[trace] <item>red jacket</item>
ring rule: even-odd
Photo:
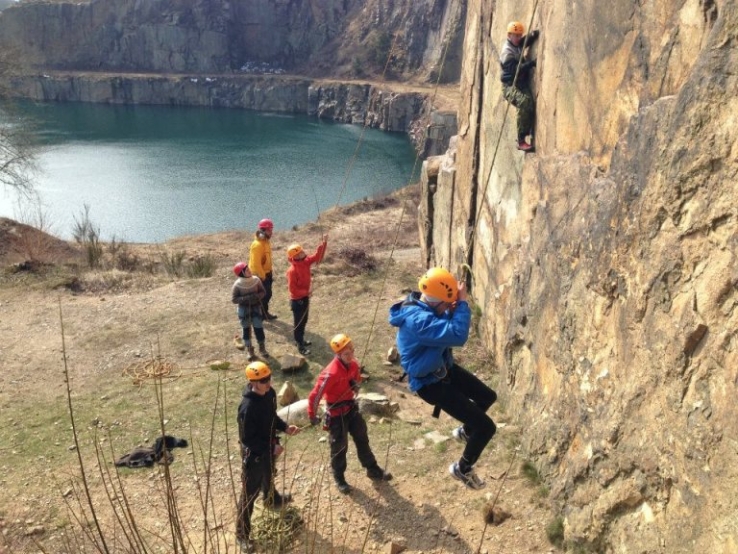
[[[300,260],[290,260],[291,267],[286,271],[290,300],[299,300],[310,296],[311,292],[311,264],[322,261],[326,248],[326,243],[321,243],[314,254],[306,257]]]
[[[318,377],[315,385],[309,395],[308,402],[308,415],[311,419],[316,417],[317,409],[322,397],[325,397],[327,408],[332,417],[339,416],[349,411],[353,406],[355,396],[352,383],[356,386],[361,382],[360,366],[355,359],[347,367],[336,355],[333,360],[322,370]],[[331,409],[331,405],[340,403],[342,404]]]

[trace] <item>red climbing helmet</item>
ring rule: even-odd
[[[238,262],[233,268],[235,275],[240,277],[242,272],[249,267],[248,266],[245,262]]]
[[[270,219],[266,218],[261,220],[258,224],[258,229],[263,230],[272,231],[274,226],[273,221]]]

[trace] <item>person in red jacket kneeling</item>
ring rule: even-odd
[[[330,448],[333,476],[339,491],[344,494],[350,493],[351,488],[345,479],[347,460],[348,435],[350,434],[356,447],[358,459],[367,472],[367,476],[374,481],[389,481],[393,476],[380,467],[370,447],[366,422],[361,414],[355,401],[355,396],[360,386],[361,380],[360,368],[354,354],[354,347],[350,337],[344,334],[338,334],[331,339],[330,345],[335,354],[334,358],[320,373],[308,399],[308,414],[312,425],[318,425],[317,409],[322,397],[326,399],[326,417],[325,428],[330,432]]]
[[[322,262],[327,246],[327,235],[323,235],[321,243],[314,254],[308,256],[300,244],[293,244],[288,247],[287,254],[290,266],[286,273],[290,298],[291,311],[293,312],[294,324],[293,334],[300,353],[304,355],[310,354],[308,346],[312,343],[304,338],[306,325],[308,320],[310,295],[312,291],[311,272],[311,264]]]

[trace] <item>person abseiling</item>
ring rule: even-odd
[[[305,339],[305,330],[309,314],[310,297],[312,292],[312,281],[311,268],[312,264],[321,262],[325,254],[328,236],[324,235],[315,253],[308,255],[300,244],[294,243],[287,248],[287,255],[290,265],[286,273],[290,299],[290,303],[294,324],[293,335],[298,347],[298,351],[304,355],[310,354],[309,346],[311,342]]]
[[[461,458],[449,467],[450,475],[472,489],[482,489],[485,485],[472,468],[497,429],[486,412],[497,399],[496,392],[454,361],[451,348],[465,345],[468,338],[472,315],[467,300],[467,293],[464,283],[458,283],[455,277],[445,269],[437,267],[428,270],[419,280],[419,292],[413,292],[403,301],[395,304],[390,308],[389,323],[397,328],[397,344],[401,364],[409,379],[409,388],[425,401],[463,424],[452,432],[457,441],[466,443]]]
[[[276,433],[283,432],[289,435],[297,435],[301,430],[293,425],[289,425],[277,415],[277,396],[271,385],[271,371],[268,365],[260,361],[255,361],[246,366],[245,373],[248,383],[244,390],[237,417],[242,460],[242,488],[237,510],[236,536],[243,552],[254,552],[254,544],[250,538],[251,520],[255,502],[260,492],[264,493],[264,506],[278,510],[291,500],[291,494],[281,494],[274,489],[274,457],[278,455]]]
[[[255,361],[257,357],[251,341],[251,327],[253,327],[261,356],[268,358],[269,356],[265,346],[265,333],[263,327],[263,321],[262,300],[265,294],[265,289],[260,279],[252,274],[245,262],[239,262],[234,266],[233,270],[237,278],[232,287],[232,302],[238,305],[237,313],[242,329],[242,337],[243,347],[248,350],[248,361]]]
[[[348,434],[350,434],[355,444],[359,461],[366,470],[367,476],[374,481],[389,481],[393,476],[379,466],[369,444],[367,425],[356,404],[355,395],[358,391],[361,383],[360,369],[354,353],[354,346],[350,337],[344,334],[337,334],[330,341],[331,348],[335,354],[334,358],[320,373],[308,398],[308,415],[313,426],[320,422],[317,412],[321,398],[325,397],[327,413],[324,427],[330,432],[330,443],[331,465],[335,482],[339,491],[344,494],[350,493],[351,489],[345,478],[347,463]]]
[[[538,30],[532,31],[527,38],[523,36],[524,28],[522,23],[515,21],[508,24],[506,40],[501,49],[500,57],[502,89],[504,99],[517,108],[517,148],[525,152],[534,152],[534,145],[525,141],[528,136],[533,136],[535,115],[535,102],[530,87],[530,80],[532,69],[536,67],[536,60],[526,60],[523,49],[533,45],[540,35]]]
[[[261,279],[265,289],[265,295],[262,301],[262,305],[265,319],[270,321],[278,317],[269,311],[269,306],[272,295],[273,278],[272,267],[272,253],[270,240],[272,235],[274,226],[271,219],[262,219],[258,224],[254,239],[250,247],[249,256],[249,267],[252,273]]]

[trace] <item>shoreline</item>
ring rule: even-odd
[[[18,74],[9,79],[9,88],[15,98],[47,102],[75,102],[130,105],[197,106],[219,108],[235,108],[270,113],[303,114],[337,122],[364,126],[390,132],[400,132],[408,134],[416,150],[424,158],[446,152],[451,137],[457,133],[457,116],[454,104],[458,105],[458,85],[445,88],[438,105],[445,109],[440,109],[430,103],[439,87],[398,83],[314,79],[292,75],[218,74],[171,74],[90,72],[41,70],[37,73]]]

